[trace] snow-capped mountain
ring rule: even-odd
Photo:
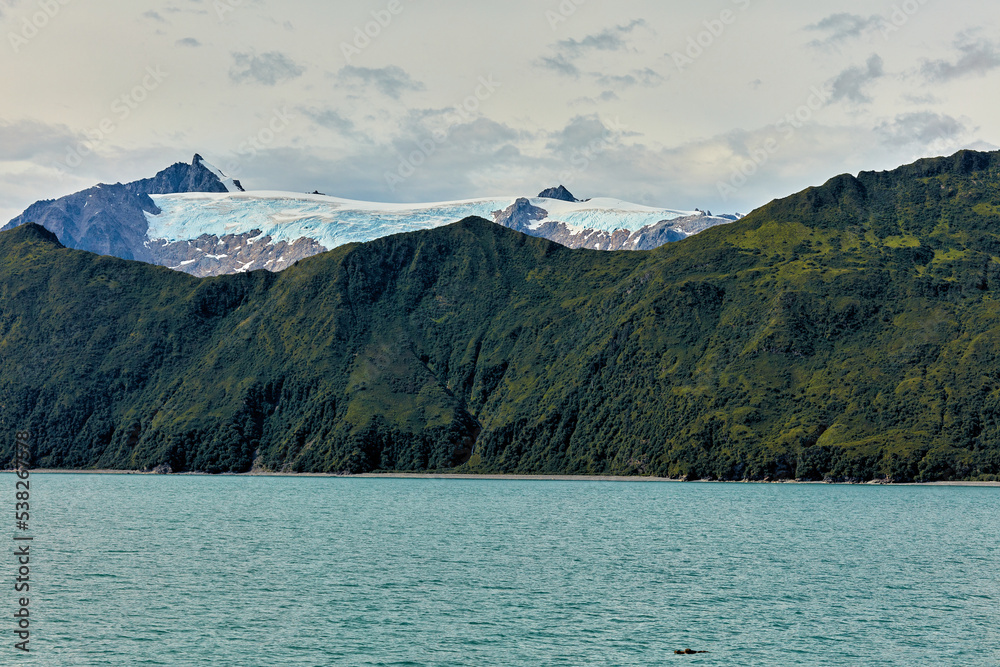
[[[160,264],[157,256],[148,249],[148,225],[145,214],[159,212],[150,196],[159,194],[185,192],[228,192],[232,189],[241,190],[239,181],[220,181],[219,172],[205,163],[197,153],[191,164],[177,163],[150,178],[126,184],[103,184],[54,200],[44,200],[35,203],[2,228],[6,230],[28,222],[36,222],[54,233],[65,246],[103,254]]]
[[[125,185],[103,185],[57,200],[36,203],[4,228],[10,228],[31,220],[49,228],[67,246],[159,264],[200,276],[204,276],[260,269],[280,270],[303,258],[349,243],[370,241],[391,234],[444,226],[470,216],[482,217],[527,234],[547,238],[568,246],[606,250],[642,250],[677,241],[715,225],[731,222],[736,216],[715,217],[704,212],[653,208],[608,198],[579,201],[562,186],[548,189],[535,198],[498,197],[423,204],[398,204],[363,202],[322,195],[267,191],[244,191],[242,186],[196,155],[191,165],[176,164],[153,178]]]
[[[598,198],[582,201],[573,198],[563,186],[545,191],[536,199],[519,198],[505,210],[495,212],[492,217],[495,222],[530,235],[544,237],[569,247],[603,250],[649,250],[669,242],[680,241],[709,227],[734,221],[740,217],[733,215],[716,217],[700,210],[686,211],[653,208],[610,198]]]

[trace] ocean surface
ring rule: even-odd
[[[7,623],[0,630],[0,665],[131,665],[470,665],[1000,665],[1000,488],[706,484],[632,482],[234,477],[34,474],[32,480],[31,655],[18,655],[13,646],[14,593],[9,582],[0,597]],[[0,475],[0,497],[13,498],[14,476]],[[0,565],[7,583],[14,577],[13,557]],[[688,648],[709,653],[680,656],[673,651]]]

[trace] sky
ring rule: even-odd
[[[39,199],[55,198],[103,182],[126,182],[148,176],[197,152],[251,189],[313,192],[370,201],[423,202],[494,196],[534,196],[542,189],[564,183],[578,198],[608,196],[661,207],[740,214],[841,173],[889,169],[922,157],[949,154],[963,148],[997,150],[1000,133],[1000,4],[994,0],[829,0],[821,3],[784,0],[509,0],[486,2],[463,0],[0,0],[0,225]]]

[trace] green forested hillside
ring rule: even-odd
[[[305,471],[440,470],[535,473],[622,473],[730,479],[996,479],[1000,461],[1000,154],[965,152],[888,172],[843,176],[758,210],[743,220],[652,251],[611,253],[567,249],[475,218],[431,231],[399,235],[313,257],[285,271],[198,279],[166,269],[65,249],[43,228],[27,225],[0,235],[0,460],[12,460],[15,429],[32,430],[39,467],[171,468],[214,472],[259,469]]]

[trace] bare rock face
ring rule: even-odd
[[[619,250],[649,250],[671,242],[676,242],[716,225],[732,222],[731,218],[714,217],[706,213],[692,216],[661,221],[636,231],[625,229],[610,231],[592,229],[576,230],[559,221],[547,221],[533,228],[532,224],[549,216],[545,209],[532,205],[528,199],[520,198],[505,210],[493,212],[494,222],[529,235],[548,239],[571,248],[583,248],[608,251]],[[543,193],[556,193],[554,189]]]
[[[328,250],[311,238],[300,238],[291,243],[284,241],[273,243],[270,236],[262,234],[261,230],[253,230],[247,233],[220,237],[212,235],[204,235],[194,240],[172,242],[162,239],[147,242],[147,246],[154,263],[202,277],[259,270],[279,271],[292,265],[297,261]]]
[[[578,202],[579,200],[572,195],[565,186],[559,185],[558,187],[545,189],[537,197],[560,200],[570,202]]]
[[[543,219],[548,216],[548,212],[541,208],[533,206],[527,198],[519,198],[505,210],[493,212],[494,221],[498,224],[531,235],[532,231],[529,227],[532,222]]]
[[[635,232],[625,229],[616,230],[612,232],[601,230],[572,231],[563,222],[550,222],[545,223],[536,230],[539,235],[571,248],[583,248],[608,251],[619,250],[648,250],[670,242],[681,241],[689,235],[673,227],[674,221],[663,221]]]
[[[149,195],[185,192],[227,192],[228,188],[204,163],[200,155],[195,154],[191,164],[177,163],[150,178],[126,184],[104,184],[58,199],[37,202],[2,228],[7,231],[27,222],[38,223],[53,232],[65,246],[123,258],[157,263],[144,246],[147,236],[148,224],[145,213],[158,214],[159,210]]]

